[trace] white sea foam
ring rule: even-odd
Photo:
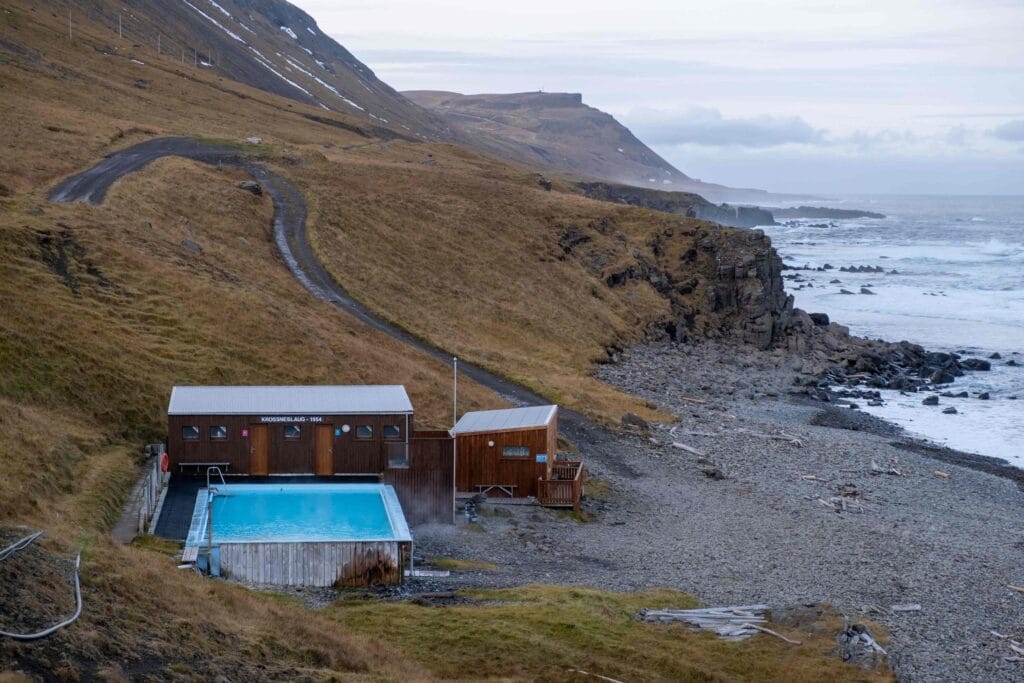
[[[998,351],[1004,359],[992,361],[993,371],[968,373],[948,388],[954,393],[970,391],[972,399],[941,398],[940,408],[922,406],[923,394],[883,392],[887,405],[864,410],[902,425],[909,431],[957,449],[1003,458],[1024,467],[1024,400],[1024,368],[1005,365],[1011,357],[1024,367],[1024,198],[940,198],[860,197],[842,199],[845,208],[865,208],[887,214],[887,219],[801,220],[764,228],[788,265],[818,268],[830,263],[832,270],[786,271],[783,276],[799,275],[801,281],[785,281],[799,308],[828,313],[833,320],[849,326],[854,334],[893,341],[905,339],[932,350],[963,351],[981,358]],[[884,267],[885,273],[839,272],[842,265]],[[981,401],[974,396],[980,391],[990,391],[991,401]],[[942,414],[943,405],[958,409],[956,415]],[[859,293],[866,286],[874,295]],[[842,288],[855,294],[840,294]]]

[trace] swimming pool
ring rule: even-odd
[[[367,583],[391,583],[401,579],[402,556],[405,548],[411,549],[412,538],[394,488],[383,484],[268,484],[229,484],[212,487],[212,507],[205,487],[198,492],[186,546],[204,553],[210,548],[212,557],[209,567],[213,573],[248,582],[293,585],[363,585]],[[208,533],[212,525],[212,541]]]

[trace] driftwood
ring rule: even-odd
[[[706,457],[706,453],[702,452],[702,451],[682,443],[678,442],[672,442],[672,446],[676,448],[700,457]]]
[[[796,645],[803,644],[799,641],[790,639],[773,630],[754,624],[747,623],[742,626],[746,628],[752,628],[765,633],[775,636],[788,643]]]
[[[922,608],[920,604],[911,603],[909,604],[896,604],[892,605],[890,609],[894,612],[910,612],[921,611]]]
[[[820,478],[815,475],[801,475],[801,479],[809,481],[824,483],[828,483],[830,480]]]
[[[908,476],[898,468],[899,462],[895,457],[892,462],[886,467],[882,467],[874,460],[871,461],[870,466],[870,474],[886,474],[896,476]]]
[[[950,473],[938,470],[937,470],[933,472],[934,476],[942,478],[950,478]]]
[[[609,683],[623,683],[622,681],[598,674],[585,671],[573,668],[570,668],[566,670],[571,673],[575,673],[599,679],[605,681]]]
[[[1013,591],[1024,593],[1024,586],[1020,586],[1012,584],[1007,584],[1007,588]]]
[[[799,437],[784,433],[775,434],[758,432],[740,427],[740,429],[733,430],[736,432],[767,439],[785,441],[796,447],[802,447],[802,442]]]
[[[696,404],[705,405],[709,402],[708,401],[684,396],[677,396],[673,398],[675,398],[678,400]]]
[[[819,497],[815,500],[821,504],[835,511],[840,512],[854,511],[862,513],[870,509],[857,500],[842,496],[831,496],[827,499]]]
[[[675,621],[682,622],[697,630],[707,630],[715,632],[720,637],[731,640],[739,640],[748,638],[756,633],[765,629],[756,624],[767,622],[763,615],[767,608],[766,604],[730,607],[708,608],[689,610],[642,610],[637,617],[643,621],[668,623]],[[771,634],[781,637],[777,633]]]

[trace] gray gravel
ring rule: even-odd
[[[500,566],[493,572],[457,572],[449,579],[424,581],[423,590],[472,585],[517,585],[530,582],[568,583],[623,590],[667,586],[693,592],[707,605],[763,603],[779,607],[827,601],[852,618],[871,618],[891,629],[891,664],[902,681],[1024,681],[1024,662],[1005,661],[1014,652],[990,630],[1024,640],[1024,595],[1006,589],[1007,584],[1024,584],[1024,496],[1014,481],[966,467],[935,459],[902,446],[891,427],[857,411],[795,402],[787,396],[802,363],[786,355],[693,346],[654,345],[630,351],[616,364],[602,367],[598,376],[654,402],[680,418],[676,425],[651,425],[649,431],[623,434],[577,430],[568,434],[580,448],[590,475],[611,485],[609,499],[585,502],[596,521],[580,523],[556,511],[529,506],[484,506],[483,534],[464,526],[416,528],[417,555],[487,560]],[[817,500],[841,497],[866,511],[835,512]],[[891,612],[892,604],[920,603],[920,612]],[[904,475],[871,474],[872,464],[898,470]],[[702,452],[705,458],[671,446],[674,439]],[[713,468],[726,475],[719,481],[704,474]]]

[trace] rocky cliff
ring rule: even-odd
[[[595,199],[634,206],[706,220],[733,227],[751,227],[776,224],[772,212],[758,207],[740,206],[732,206],[727,204],[715,205],[694,193],[655,190],[624,185],[599,182],[580,182],[575,186],[586,196]]]

